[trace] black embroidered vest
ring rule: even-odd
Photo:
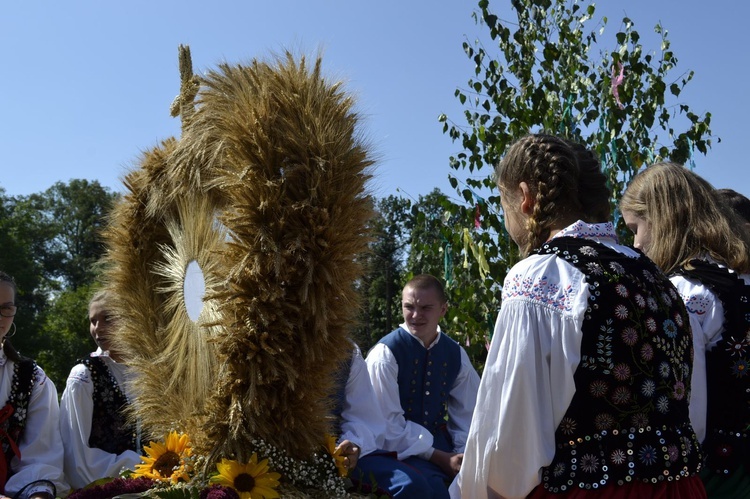
[[[720,341],[706,352],[707,392],[707,424],[706,435],[703,445],[707,468],[719,474],[729,474],[744,465],[746,470],[750,470],[750,436],[748,429],[750,425],[750,287],[736,274],[716,264],[701,260],[692,260],[689,265],[692,269],[682,268],[675,273],[699,281],[717,295],[724,308],[724,327]]]
[[[98,448],[110,453],[119,454],[127,450],[140,451],[138,444],[138,435],[136,427],[128,421],[124,410],[127,406],[128,402],[114,377],[102,359],[98,357],[90,357],[79,361],[90,370],[93,386],[93,408],[92,427],[88,445],[92,448]]]
[[[14,371],[10,394],[5,406],[2,410],[4,414],[13,410],[9,417],[4,417],[0,425],[0,431],[3,453],[5,457],[6,469],[4,473],[5,481],[0,485],[0,489],[4,491],[6,480],[13,474],[11,468],[11,461],[16,454],[14,449],[17,445],[25,428],[29,403],[37,375],[37,365],[32,359],[22,358],[20,362],[14,362]]]
[[[556,452],[551,464],[543,469],[542,484],[551,493],[565,492],[572,488],[595,489],[608,485],[639,481],[655,483],[690,476],[699,471],[702,459],[699,444],[690,423],[688,410],[693,348],[687,312],[676,290],[664,274],[646,257],[630,258],[595,241],[569,237],[550,239],[537,254],[556,254],[585,274],[590,296],[582,327],[581,355],[579,364],[574,374],[575,394],[555,434]]]

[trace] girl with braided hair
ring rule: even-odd
[[[633,178],[620,203],[625,222],[634,233],[634,245],[643,251],[667,273],[684,301],[688,311],[694,340],[695,355],[692,379],[693,395],[690,401],[690,417],[707,459],[702,474],[709,498],[750,498],[750,396],[750,237],[744,227],[744,222],[707,181],[681,165],[672,163],[661,163],[649,167]]]
[[[705,498],[705,490],[698,474],[702,453],[688,416],[692,346],[687,313],[673,285],[643,253],[619,244],[610,217],[610,193],[595,157],[583,148],[551,135],[528,135],[513,144],[495,170],[507,230],[525,258],[510,269],[503,284],[502,301],[478,394],[478,398],[460,472],[451,487],[452,497],[475,498],[581,498],[596,497],[619,498]]]

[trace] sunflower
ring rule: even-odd
[[[274,499],[280,497],[278,492],[274,489],[279,486],[280,473],[269,472],[268,462],[267,458],[258,463],[256,454],[254,453],[247,464],[241,464],[235,460],[223,459],[217,466],[219,474],[211,477],[210,482],[231,488],[238,492],[240,499]]]
[[[189,480],[189,466],[187,460],[192,454],[188,435],[171,431],[165,439],[166,443],[158,442],[152,442],[144,448],[148,456],[141,456],[142,464],[137,465],[133,477],[145,477],[161,481],[169,481],[173,483]]]
[[[324,446],[333,459],[336,467],[340,476],[345,478],[348,474],[349,470],[345,462],[346,457],[341,454],[341,449],[337,449],[336,442],[336,438],[331,435],[326,435],[325,444]]]

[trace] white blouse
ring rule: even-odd
[[[57,400],[57,389],[41,368],[38,368],[36,381],[33,387],[26,415],[26,426],[17,444],[21,454],[21,460],[14,456],[11,462],[12,476],[8,479],[5,488],[5,494],[10,497],[14,495],[27,484],[37,480],[49,480],[55,484],[58,496],[64,496],[69,489],[63,475],[63,447],[58,427],[59,415],[59,406]],[[7,358],[0,348],[0,403],[4,405],[10,395],[15,363]]]
[[[359,347],[355,345],[349,375],[345,389],[345,398],[341,415],[342,421],[339,441],[348,440],[360,447],[360,458],[383,447],[383,436],[385,432],[385,420],[379,405],[369,377],[366,364],[363,358]]]
[[[561,258],[551,255],[532,255],[515,265],[509,272],[504,282],[501,307],[497,320],[481,383],[461,469],[450,488],[451,496],[476,499],[501,496],[509,499],[526,497],[541,481],[541,469],[551,463],[555,453],[555,432],[568,408],[575,393],[574,374],[580,361],[581,329],[589,297],[584,274]],[[584,237],[597,241],[630,257],[639,256],[633,249],[618,244],[612,224],[586,224],[579,221],[554,236]]]
[[[89,369],[84,364],[78,364],[71,370],[60,403],[60,431],[65,449],[64,466],[66,477],[71,485],[77,489],[85,486],[96,480],[107,477],[117,477],[123,469],[132,469],[141,462],[140,454],[132,450],[128,450],[118,455],[88,445],[92,427],[94,387]],[[100,357],[114,376],[120,388],[127,398],[125,366],[117,363],[99,349],[90,355]]]
[[[396,452],[400,460],[415,456],[428,460],[433,456],[433,436],[428,429],[413,421],[406,420],[400,401],[398,381],[398,364],[391,350],[384,343],[378,343],[369,352],[366,360],[370,378],[387,422],[385,437],[385,450]],[[449,393],[447,429],[454,445],[454,452],[463,453],[475,404],[480,379],[464,349],[460,347],[461,357],[461,365],[455,382]],[[442,336],[438,334],[436,339],[427,349],[434,347]],[[409,332],[406,323],[399,326]]]

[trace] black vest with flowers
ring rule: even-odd
[[[92,448],[98,448],[113,454],[120,454],[128,450],[139,451],[137,430],[135,425],[128,421],[125,411],[128,402],[116,380],[102,359],[98,357],[90,357],[79,361],[89,369],[93,384],[93,408],[92,427],[88,445]]]
[[[707,469],[723,475],[733,472],[743,465],[750,470],[750,378],[750,287],[736,274],[716,264],[701,260],[691,260],[690,269],[681,268],[676,273],[698,281],[715,293],[723,305],[724,319],[722,336],[718,343],[706,352],[707,396],[707,429],[703,445]]]
[[[592,240],[560,236],[551,240],[538,250],[537,254],[555,254],[585,274],[590,296],[583,323],[579,365],[574,374],[575,394],[555,434],[556,450],[552,463],[543,469],[542,484],[549,492],[560,493],[574,488],[595,489],[608,485],[637,481],[655,483],[690,476],[699,471],[701,464],[700,447],[689,420],[688,406],[693,348],[687,313],[674,287],[647,257],[631,258]]]
[[[22,358],[20,362],[14,362],[14,371],[10,394],[5,406],[0,411],[0,439],[5,460],[5,468],[0,475],[0,490],[4,491],[6,481],[13,473],[10,466],[12,458],[16,456],[17,446],[26,425],[28,406],[37,375],[37,365],[32,359]]]

